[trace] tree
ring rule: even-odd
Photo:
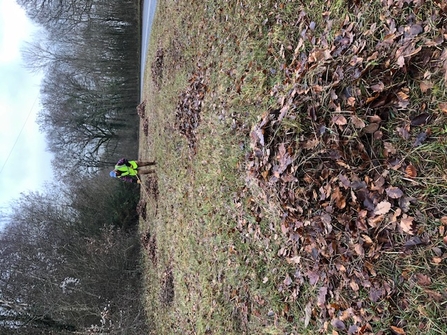
[[[99,217],[107,224],[102,224],[97,220],[80,222],[80,218],[92,218],[81,213],[85,209],[78,205],[74,206],[68,198],[57,199],[56,195],[32,193],[21,197],[14,208],[11,220],[0,237],[0,324],[23,328],[52,329],[56,332],[81,330],[93,324],[110,330],[117,329],[120,320],[122,328],[138,321],[144,329],[144,318],[136,320],[134,315],[141,313],[141,306],[134,302],[138,301],[140,282],[139,255],[140,249],[137,232],[129,227],[122,229],[113,224],[114,213],[110,213],[110,218],[106,217],[105,213],[109,207],[103,200],[104,205],[97,207],[97,213],[104,212]],[[86,193],[90,184],[84,184]]]
[[[66,34],[79,25],[88,22],[94,1],[92,0],[77,1],[73,0],[17,0],[17,3],[24,8],[28,16],[34,21],[49,30],[58,31],[62,34]]]
[[[138,103],[139,71],[137,8],[135,1],[85,1],[81,2],[64,0],[20,0],[19,2],[26,10],[29,16],[46,28],[46,32],[36,36],[36,41],[25,48],[23,52],[27,66],[36,71],[43,71],[45,75],[41,87],[42,106],[38,121],[41,128],[47,135],[50,150],[55,154],[54,163],[59,171],[69,170],[74,166],[86,166],[89,173],[96,168],[104,166],[104,162],[109,162],[108,156],[119,155],[123,139],[130,136],[133,140],[137,139],[136,125],[138,121],[135,108]]]
[[[131,0],[17,0],[31,18],[46,29],[23,51],[28,68],[45,73],[41,89],[42,108],[39,114],[39,124],[49,140],[50,149],[55,155],[54,165],[59,184],[47,187],[52,192],[23,194],[15,205],[8,224],[0,236],[0,328],[2,334],[64,334],[72,332],[83,333],[92,324],[110,332],[140,334],[147,331],[142,306],[138,304],[141,286],[139,262],[140,245],[135,223],[137,219],[135,209],[138,198],[135,185],[121,183],[111,179],[103,169],[114,165],[119,157],[137,154],[136,146],[138,117],[135,108],[138,103],[139,87],[139,47],[138,2]]]

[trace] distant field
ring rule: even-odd
[[[140,158],[157,159],[157,177],[145,177],[140,207],[142,243],[145,249],[147,317],[155,334],[447,334],[447,206],[446,187],[447,99],[445,85],[447,74],[447,6],[444,1],[321,1],[177,1],[159,0],[147,61],[144,90],[145,108],[141,109]]]

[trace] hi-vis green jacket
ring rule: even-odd
[[[119,178],[127,176],[133,177],[131,176],[136,176],[137,174],[138,165],[137,165],[136,161],[128,161],[127,159],[123,158],[119,160],[115,166],[115,170],[121,172],[121,174],[116,176]]]

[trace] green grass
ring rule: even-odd
[[[424,39],[437,37],[436,26],[443,22],[436,14],[442,2],[425,3],[424,8],[409,5],[385,8],[378,0],[362,7],[360,2],[328,1],[176,1],[160,0],[155,18],[147,62],[150,70],[158,50],[163,50],[163,64],[155,79],[147,70],[143,97],[147,100],[146,113],[149,123],[149,136],[140,135],[140,158],[157,159],[158,196],[143,194],[147,204],[147,220],[141,220],[141,234],[150,233],[156,243],[155,259],[149,251],[146,258],[147,314],[154,334],[318,334],[347,334],[351,325],[366,334],[386,334],[403,330],[407,334],[446,334],[446,260],[445,225],[440,218],[447,216],[445,191],[447,184],[445,169],[446,117],[437,105],[446,101],[442,65],[436,61],[446,43],[425,50],[435,53],[428,63],[421,57],[412,58],[415,67],[405,72],[386,62],[393,57],[385,48],[374,56],[377,44],[388,36],[392,24],[406,26],[410,14],[427,26]],[[381,173],[387,186],[400,187],[411,202],[407,214],[415,218],[414,235],[408,235],[388,216],[376,229],[350,231],[336,220],[359,215],[349,201],[353,197],[340,188],[348,203],[345,212],[337,210],[332,223],[333,235],[324,232],[306,240],[303,231],[314,229],[305,222],[314,222],[328,205],[320,200],[319,187],[337,186],[339,173],[349,176],[350,170],[321,156],[337,141],[345,141],[341,150],[346,154],[344,162],[370,186]],[[350,123],[340,127],[330,122],[335,114],[334,93],[341,96],[347,88],[354,92],[356,107],[343,100],[340,107],[348,120],[354,112],[368,125],[373,109],[363,102],[368,98],[380,100],[370,88],[382,80],[385,94],[391,98],[408,91],[407,108],[389,107],[389,118],[381,124],[382,135],[366,136]],[[176,112],[181,92],[189,91],[199,74],[207,85],[196,133],[195,152],[191,151],[188,140],[176,129]],[[268,114],[275,121],[265,131],[266,147],[271,153],[264,166],[253,159],[253,130]],[[281,143],[295,160],[287,170],[299,179],[289,184],[268,184],[274,164],[279,164]],[[319,51],[337,45],[339,36],[355,35],[354,42],[339,56],[325,59]],[[424,110],[432,115],[430,123],[410,128],[408,140],[398,132]],[[325,122],[327,140],[311,148],[302,147],[304,142],[319,137],[318,122]],[[367,147],[375,164],[365,165],[356,153],[362,145]],[[287,217],[302,220],[305,228],[294,236]],[[364,58],[362,77],[356,81],[354,67],[356,55]],[[416,137],[422,131],[429,131],[429,138],[418,147],[412,146]],[[276,115],[287,102],[291,108],[282,121],[275,120]],[[339,241],[339,249],[326,257],[332,236]],[[420,82],[430,77],[433,87],[427,92],[421,92]],[[417,177],[406,177],[405,168],[410,164],[416,168]],[[312,243],[320,248],[318,262],[313,258]],[[402,166],[390,165],[390,155],[395,155]],[[396,152],[385,154],[384,142],[389,143]],[[344,69],[345,77],[337,79],[336,68]],[[392,200],[392,212],[396,211],[398,201]],[[329,288],[325,300],[321,298],[324,288]],[[291,194],[298,198],[294,204],[289,203]],[[320,59],[302,63],[303,57]],[[309,116],[313,107],[318,121]],[[331,189],[328,200],[334,202]],[[172,286],[168,279],[171,270]]]

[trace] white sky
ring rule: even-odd
[[[42,189],[45,182],[52,179],[52,172],[51,163],[52,155],[46,151],[46,145],[44,134],[39,132],[38,126],[35,121],[36,115],[40,108],[39,101],[39,94],[40,76],[32,73],[24,67],[20,51],[25,41],[31,42],[33,30],[38,29],[29,22],[23,10],[16,4],[15,0],[0,0],[0,151],[0,210],[6,207],[23,192],[38,191]]]

